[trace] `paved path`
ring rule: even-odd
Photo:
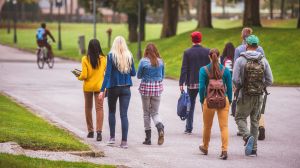
[[[84,139],[89,142],[93,143],[104,151],[107,157],[90,159],[91,161],[99,163],[116,164],[120,164],[138,168],[145,167],[154,168],[158,167],[163,168],[171,167],[169,168],[219,167],[223,168],[228,167],[236,167],[251,168],[255,167],[270,168],[293,168],[299,167],[300,163],[300,116],[299,112],[300,88],[274,87],[270,88],[271,95],[268,100],[268,104],[266,112],[266,125],[267,137],[265,141],[260,141],[258,145],[258,157],[254,158],[245,157],[243,150],[243,143],[240,137],[235,136],[236,132],[236,126],[232,117],[229,118],[230,141],[229,148],[229,161],[224,161],[220,160],[216,157],[220,154],[220,137],[217,119],[216,116],[213,126],[210,148],[208,156],[202,156],[198,150],[198,147],[201,141],[202,120],[199,102],[196,107],[194,126],[194,132],[191,136],[183,134],[185,124],[176,115],[176,103],[179,95],[177,81],[169,80],[164,81],[165,90],[162,97],[160,112],[165,124],[166,132],[165,144],[161,146],[156,145],[156,130],[152,140],[155,145],[149,146],[145,146],[141,144],[144,138],[142,107],[141,101],[137,89],[138,81],[134,78],[134,85],[132,88],[132,97],[129,109],[129,149],[126,150],[115,147],[106,146],[105,142],[109,137],[107,115],[107,103],[105,100],[105,115],[103,135],[104,142],[96,142],[95,140],[85,139],[86,131],[82,85],[69,71],[74,68],[80,68],[80,63],[57,59],[53,70],[47,69],[39,70],[35,62],[35,57],[33,54],[24,52],[0,45],[0,91],[4,92],[33,108],[42,116],[50,119],[65,127]],[[117,118],[116,139],[119,144],[120,139],[120,121],[118,116]]]

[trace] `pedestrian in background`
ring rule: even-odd
[[[221,131],[222,151],[219,157],[221,159],[226,160],[228,156],[227,152],[228,150],[228,115],[230,106],[232,99],[232,84],[231,75],[229,69],[219,63],[219,51],[216,49],[211,49],[209,53],[209,57],[212,62],[208,65],[201,68],[199,74],[200,78],[199,79],[199,85],[200,83],[199,89],[200,101],[202,105],[203,109],[203,144],[199,146],[200,151],[205,155],[209,154],[208,153],[208,149],[210,140],[211,132],[212,125],[215,112],[217,112],[220,130]],[[223,107],[210,107],[215,105],[208,104],[214,102],[214,98],[222,98],[223,102]],[[217,91],[217,95],[213,95],[213,98],[209,97],[211,93],[211,89],[215,89],[212,86],[214,82],[218,82],[219,86]],[[220,99],[215,102],[219,105]],[[220,91],[222,94],[220,95]]]
[[[187,134],[191,134],[193,129],[193,121],[195,104],[196,98],[198,94],[199,88],[199,71],[201,67],[206,65],[210,63],[209,56],[208,58],[209,53],[209,49],[204,47],[201,45],[202,39],[202,35],[201,33],[196,31],[191,34],[191,38],[192,40],[193,46],[185,51],[183,55],[181,71],[179,83],[181,94],[183,91],[183,85],[187,85],[187,91],[190,97],[191,105],[188,117],[187,118],[185,131],[183,131]]]
[[[108,55],[107,60],[107,66],[103,83],[99,97],[102,100],[104,97],[104,92],[107,88],[107,93],[109,112],[109,116],[110,138],[108,144],[115,144],[115,133],[116,117],[115,119],[116,111],[116,106],[117,100],[119,100],[120,108],[120,112],[122,135],[122,139],[121,143],[119,147],[124,148],[128,148],[127,142],[128,128],[128,119],[127,115],[129,103],[130,102],[131,94],[130,88],[132,85],[132,81],[131,77],[137,75],[135,70],[133,57],[127,46],[125,39],[121,36],[117,36],[114,40],[112,47]]]
[[[82,65],[82,71],[78,79],[84,81],[83,86],[85,102],[85,113],[88,132],[87,138],[93,138],[94,134],[93,121],[92,116],[93,100],[94,98],[96,113],[96,123],[97,141],[102,141],[103,114],[103,101],[98,98],[100,88],[101,88],[104,77],[104,73],[106,68],[106,57],[103,53],[101,48],[100,43],[97,39],[93,39],[89,41],[87,56],[84,56],[81,61]]]
[[[234,54],[235,50],[234,46],[231,42],[227,42],[229,43],[226,43],[224,48],[223,51],[221,58],[221,64],[225,66],[227,68],[228,68],[232,76],[233,67],[234,63]]]
[[[138,79],[142,79],[140,84],[139,91],[141,95],[144,115],[144,125],[146,137],[143,144],[147,145],[151,145],[151,117],[158,131],[158,145],[162,145],[164,141],[164,126],[160,117],[158,113],[161,97],[163,89],[163,83],[162,83],[164,76],[164,64],[158,51],[156,47],[153,43],[149,43],[146,47],[144,54],[144,58],[141,59],[139,64],[137,76]]]

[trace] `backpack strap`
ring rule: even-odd
[[[212,75],[209,71],[207,67],[206,65],[204,68],[210,80],[212,77]]]

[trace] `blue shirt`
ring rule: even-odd
[[[132,60],[131,71],[128,73],[121,73],[117,68],[114,63],[112,59],[112,55],[110,52],[107,57],[107,65],[105,73],[104,79],[101,90],[99,91],[103,92],[107,87],[107,89],[112,88],[116,86],[132,86],[132,81],[131,76],[135,76],[136,75],[135,66],[134,68],[134,63]]]
[[[162,60],[160,59],[158,60],[159,64],[160,65],[156,67],[151,65],[150,59],[148,58],[142,58],[140,61],[138,68],[137,77],[138,79],[142,79],[142,82],[157,81],[162,81],[164,77],[164,64]]]
[[[204,97],[205,98],[207,93],[206,89],[208,85],[209,79],[209,78],[205,70],[205,67],[203,67],[200,69],[199,76],[199,91],[200,101],[203,105],[204,101]],[[231,74],[228,68],[226,68],[223,65],[219,64],[219,66],[221,71],[224,67],[225,68],[224,72],[222,79],[224,84],[225,84],[226,88],[226,94],[230,103],[232,102],[232,81]],[[208,70],[211,71],[211,63],[207,65]]]

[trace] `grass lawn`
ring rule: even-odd
[[[27,148],[37,150],[63,151],[82,150],[89,150],[88,146],[82,143],[77,139],[72,136],[71,134],[48,123],[12,101],[8,98],[0,94],[0,142],[14,141],[24,148]]]
[[[263,28],[256,28],[254,33],[258,35],[262,41],[261,45],[262,45],[272,67],[275,81],[276,84],[291,85],[300,85],[300,71],[297,64],[300,57],[299,41],[300,33],[299,29],[294,29],[297,22],[295,18],[291,20],[262,20]],[[178,78],[180,70],[182,53],[187,48],[191,46],[189,32],[194,30],[197,24],[196,20],[187,22],[180,22],[178,25],[178,36],[167,39],[159,40],[159,38],[161,31],[161,24],[146,24],[146,41],[152,41],[156,43],[159,48],[164,59],[167,64],[166,69],[166,73],[168,77]],[[218,48],[221,52],[226,42],[233,42],[236,47],[240,42],[240,34],[242,22],[241,20],[226,20],[214,19],[213,22],[215,29],[200,29],[203,33],[203,46]],[[53,48],[56,55],[80,60],[81,56],[78,52],[77,41],[78,35],[83,34],[86,36],[86,45],[92,37],[92,24],[62,24],[62,31],[63,51],[57,51],[57,45],[53,43]],[[36,29],[39,24],[22,24],[23,29],[18,29],[18,43],[15,47],[27,49],[35,52],[36,46],[34,38]],[[97,33],[106,54],[109,50],[107,47],[107,38],[106,31],[110,26],[113,30],[112,36],[122,35],[127,38],[128,34],[126,24],[97,24]],[[12,33],[8,35],[5,29],[0,29],[0,43],[5,44],[12,45]],[[57,24],[52,22],[49,26],[55,37],[57,37]],[[137,43],[132,43],[130,47],[133,53],[136,54]],[[142,46],[143,48],[145,43],[144,42]]]
[[[20,155],[0,154],[0,167],[3,168],[114,168],[115,166],[104,165],[100,165],[84,162],[75,162],[55,161],[49,161],[51,160],[32,158]]]

